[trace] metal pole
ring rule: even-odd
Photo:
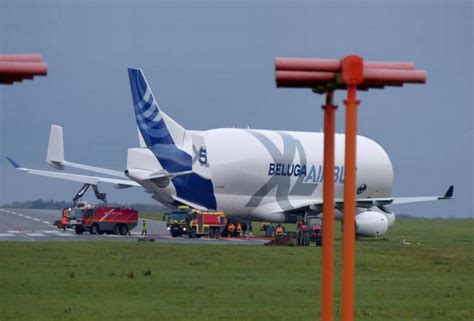
[[[323,173],[323,215],[322,254],[322,273],[321,286],[322,290],[321,301],[321,321],[333,321],[334,291],[334,183],[335,151],[335,115],[337,106],[333,104],[333,98],[334,94],[332,90],[326,92],[326,104],[322,106],[324,113],[324,150]]]
[[[343,242],[343,262],[342,285],[342,304],[341,311],[342,321],[353,321],[354,317],[354,289],[355,255],[355,222],[356,178],[356,144],[357,122],[357,110],[358,102],[356,96],[357,87],[350,84],[347,88],[348,97],[344,102],[346,106],[346,122],[345,145],[345,167],[344,190],[344,195]]]

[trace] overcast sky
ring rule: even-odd
[[[9,155],[28,167],[50,169],[44,162],[50,125],[54,123],[64,127],[66,160],[122,170],[126,169],[126,149],[138,145],[126,67],[142,67],[162,109],[186,128],[203,130],[220,127],[245,127],[281,130],[321,131],[323,115],[320,106],[324,100],[308,90],[277,89],[274,84],[273,60],[277,56],[297,56],[333,58],[356,52],[369,60],[414,60],[418,68],[428,70],[428,83],[360,94],[359,133],[377,141],[389,154],[395,170],[394,196],[440,195],[452,184],[456,185],[454,201],[405,205],[393,207],[396,212],[425,216],[468,217],[473,215],[473,1],[365,1],[361,2],[325,1],[204,1],[200,2],[182,1],[159,2],[125,1],[118,3],[110,1],[0,1],[0,53],[40,53],[50,66],[48,76],[10,86],[0,85],[0,203],[41,198],[71,199],[81,184],[28,175],[13,170],[4,158]],[[116,191],[110,186],[101,185],[113,202],[154,202],[139,188]],[[342,106],[338,111],[337,130],[343,132],[344,110]],[[340,105],[344,94],[338,92],[337,99]]]

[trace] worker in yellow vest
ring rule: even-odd
[[[229,223],[228,228],[228,237],[234,236],[233,235],[233,234],[235,230],[235,225],[233,223]]]

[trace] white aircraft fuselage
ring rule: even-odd
[[[192,149],[205,151],[204,157],[201,161],[197,160],[192,168],[208,166],[211,188],[203,190],[200,186],[201,182],[196,182],[197,186],[192,188],[196,192],[187,194],[186,200],[179,194],[180,182],[172,183],[181,177],[172,178],[168,183],[141,180],[133,175],[135,169],[157,172],[164,170],[159,161],[159,156],[155,157],[149,148],[135,148],[129,150],[128,174],[152,193],[154,198],[169,206],[176,206],[176,200],[181,199],[193,205],[224,211],[228,216],[277,222],[295,221],[284,210],[309,199],[322,200],[323,166],[323,133],[236,129],[217,129],[202,132],[190,132],[186,134],[183,149],[189,155],[193,154]],[[380,145],[367,137],[357,136],[357,194],[359,198],[385,198],[390,196],[393,182],[393,169],[389,157]],[[336,137],[334,180],[336,199],[343,199],[344,167],[344,135],[339,133]],[[192,144],[194,134],[204,138],[205,145],[197,146]]]

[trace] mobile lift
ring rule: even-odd
[[[89,231],[92,234],[114,234],[127,235],[138,223],[138,212],[133,209],[114,207],[107,206],[106,193],[100,193],[96,185],[92,185],[96,198],[104,202],[104,206],[97,207],[81,201],[82,197],[87,191],[92,184],[84,184],[80,190],[76,194],[73,199],[73,206],[69,208],[62,208],[62,218],[65,217],[67,222],[67,227],[74,229],[77,234],[81,234],[85,231]],[[60,229],[64,228],[61,218],[53,223]]]

